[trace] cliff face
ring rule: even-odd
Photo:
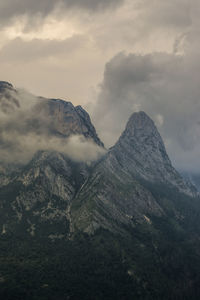
[[[67,137],[73,134],[77,134],[82,135],[87,138],[92,140],[98,145],[103,147],[103,144],[98,137],[95,129],[93,125],[87,112],[80,106],[74,107],[71,102],[67,102],[62,100],[52,99],[48,101],[48,106],[49,114],[52,118],[53,122],[53,131],[56,133]]]

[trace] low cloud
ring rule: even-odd
[[[30,133],[25,135],[19,135],[14,138],[11,134],[6,135],[5,133],[1,136],[0,147],[0,157],[3,158],[3,162],[10,163],[20,164],[24,164],[28,162],[33,157],[36,152],[40,150],[47,151],[56,151],[64,154],[73,161],[80,162],[90,163],[99,159],[107,151],[100,147],[90,140],[87,140],[84,136],[80,135],[73,135],[65,139],[52,136],[48,137],[44,135],[39,135],[34,133]]]
[[[49,114],[48,105],[48,100],[36,97],[22,90],[18,91],[11,90],[11,91],[2,94],[0,98],[0,161],[6,163],[24,164],[28,162],[38,150],[53,151],[57,151],[63,153],[71,159],[78,162],[84,162],[89,163],[98,159],[105,153],[105,149],[101,148],[91,140],[87,139],[81,135],[73,135],[69,137],[60,136],[55,133],[55,123],[52,116]]]

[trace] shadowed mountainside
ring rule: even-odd
[[[200,275],[200,221],[200,208],[198,191],[191,185],[186,183],[179,173],[174,169],[168,156],[162,139],[154,123],[144,111],[132,114],[122,134],[116,144],[95,161],[75,161],[63,152],[47,149],[38,149],[27,163],[5,163],[1,156],[0,181],[0,247],[2,255],[0,257],[0,295],[2,299],[63,299],[198,299],[200,295],[199,285]],[[24,110],[18,123],[11,121],[15,111],[23,110],[22,102],[26,100],[27,95],[13,88],[11,84],[0,81],[0,111],[3,118],[9,116],[9,122],[0,123],[1,130],[0,139],[0,150],[6,147],[4,133],[10,134],[15,126],[20,137],[24,125],[23,136],[34,132],[34,137],[49,137],[45,141],[48,147],[48,139],[55,137],[67,143],[70,137],[78,134],[105,151],[87,112],[80,106],[74,107],[70,102],[54,99],[35,98],[36,103],[31,110]],[[13,153],[17,149],[13,146]]]

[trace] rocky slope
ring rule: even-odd
[[[32,236],[43,236],[50,239],[66,237],[68,230],[68,208],[71,201],[79,188],[83,183],[86,178],[88,173],[87,166],[83,164],[73,162],[63,155],[55,152],[47,152],[41,151],[36,154],[28,165],[19,172],[16,176],[12,177],[10,182],[2,187],[0,191],[1,207],[0,213],[1,217],[1,228],[4,235],[16,232],[23,235],[28,233]]]
[[[111,148],[104,158],[94,167],[90,176],[77,195],[72,204],[72,213],[75,226],[76,227],[87,232],[93,232],[100,227],[115,231],[119,231],[123,224],[133,225],[138,222],[146,222],[151,223],[151,216],[161,216],[165,214],[164,208],[153,195],[150,187],[162,185],[162,189],[175,189],[173,193],[178,193],[186,195],[192,198],[198,196],[194,187],[188,185],[173,167],[167,154],[162,139],[153,121],[143,112],[133,114],[130,118],[124,131],[115,146]]]

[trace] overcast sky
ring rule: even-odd
[[[22,87],[37,95],[60,98],[69,100],[74,104],[81,104],[91,113],[92,118],[103,141],[109,146],[113,144],[119,136],[132,112],[140,110],[144,110],[154,119],[165,141],[167,149],[174,164],[180,169],[200,171],[200,4],[198,0],[75,0],[0,0],[0,80],[5,80],[12,83],[17,87]]]

